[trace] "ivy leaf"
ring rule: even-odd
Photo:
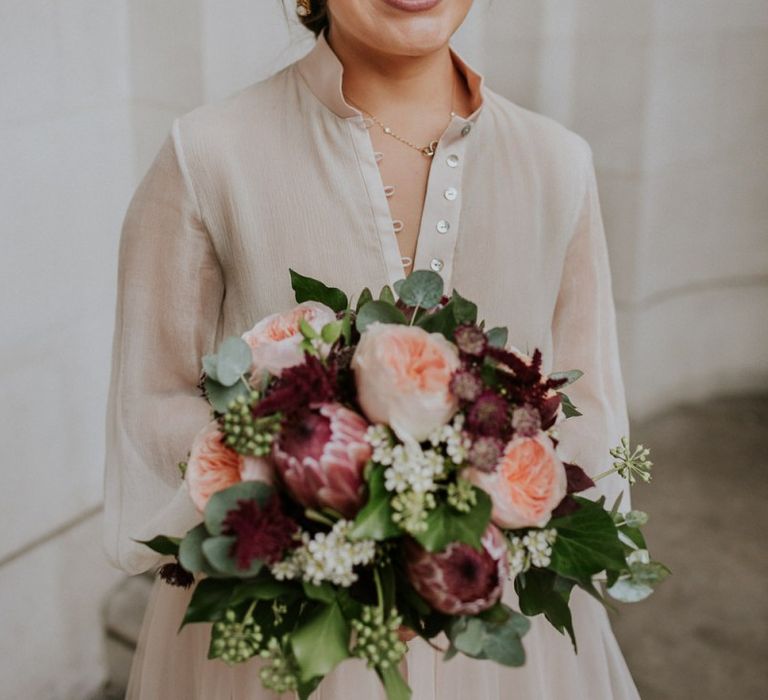
[[[451,299],[454,316],[457,324],[474,324],[477,320],[478,308],[476,304],[464,298],[454,289]]]
[[[398,282],[396,289],[401,301],[410,306],[428,309],[435,307],[442,299],[444,284],[442,277],[438,274],[430,270],[415,270],[406,278]]]
[[[358,332],[363,333],[368,325],[374,322],[378,322],[396,324],[407,324],[405,316],[401,310],[394,306],[384,301],[371,301],[361,308],[356,319],[356,325]]]
[[[320,281],[300,274],[289,268],[291,280],[291,284],[295,294],[295,298],[298,303],[306,301],[316,301],[324,304],[336,312],[340,312],[347,308],[348,302],[346,294],[341,290],[337,288],[329,287]]]
[[[372,470],[369,477],[369,495],[367,504],[357,515],[350,535],[351,539],[371,539],[379,541],[400,535],[402,531],[392,520],[393,511],[388,493],[385,488],[384,468],[378,467]]]
[[[453,341],[454,334],[457,324],[453,299],[442,308],[435,312],[424,314],[421,316],[416,324],[427,332],[437,332],[442,334],[449,340]]]
[[[487,493],[481,489],[474,487],[476,498],[476,504],[468,513],[459,513],[443,502],[438,504],[427,516],[427,527],[425,531],[412,536],[428,551],[433,552],[441,551],[453,542],[459,542],[467,544],[478,550],[482,548],[481,539],[490,522],[491,500]]]
[[[523,575],[518,575],[515,580],[514,587],[519,597],[520,609],[522,613],[530,617],[543,613],[548,621],[561,633],[566,633],[570,636],[575,652],[578,652],[569,604],[570,593],[576,582],[559,576],[554,572],[544,569],[532,568]]]
[[[238,500],[251,500],[256,499],[262,507],[273,493],[272,487],[264,482],[254,480],[240,482],[213,494],[206,505],[204,514],[206,526],[211,535],[217,536],[222,534],[222,524],[228,512],[238,507]]]
[[[225,611],[230,605],[231,598],[236,586],[231,579],[222,579],[206,578],[199,582],[194,590],[180,626],[179,631],[187,624],[198,622],[214,622],[222,619]]]
[[[567,578],[571,578],[581,582],[604,570],[621,570],[626,567],[623,545],[619,539],[616,526],[610,515],[600,504],[578,496],[573,497],[582,506],[571,514],[551,520],[547,527],[556,528],[557,537],[553,546],[551,561],[549,568]]]
[[[300,670],[301,681],[306,682],[316,677],[322,677],[329,673],[339,662],[349,657],[348,649],[350,634],[349,626],[342,613],[338,602],[316,608],[303,619],[290,637],[290,643]]]
[[[159,554],[166,555],[178,555],[181,538],[169,537],[160,535],[146,541],[138,540],[133,541],[143,544]]]
[[[336,592],[330,583],[324,581],[320,586],[305,580],[301,582],[305,594],[309,599],[325,603],[332,603],[336,598]]]
[[[495,327],[488,330],[486,333],[489,345],[499,348],[505,348],[508,340],[508,329],[505,327]]]

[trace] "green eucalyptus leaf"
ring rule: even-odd
[[[248,344],[239,336],[230,336],[223,341],[217,354],[216,370],[217,374],[216,381],[225,386],[231,386],[240,380],[241,376],[250,369],[252,362],[252,353]]]
[[[581,582],[604,570],[622,570],[625,566],[624,548],[617,534],[617,529],[610,515],[600,504],[578,496],[574,496],[581,507],[571,514],[551,520],[548,526],[557,530],[557,537],[553,546],[551,562],[549,568],[567,578],[575,579]]]
[[[204,387],[208,397],[209,402],[218,413],[226,413],[230,402],[242,395],[247,397],[250,391],[243,382],[239,381],[230,386],[224,386],[210,376],[207,376],[204,381]]]
[[[262,507],[274,492],[271,486],[261,481],[243,481],[213,494],[206,505],[204,514],[206,526],[211,535],[217,536],[222,534],[222,523],[229,511],[238,508],[238,500],[251,500],[256,499]]]
[[[205,556],[211,566],[219,572],[228,576],[240,578],[249,578],[257,575],[263,566],[263,561],[256,559],[253,560],[250,567],[245,570],[238,568],[236,560],[229,553],[236,540],[235,536],[216,536],[206,539],[202,544],[202,549]]]
[[[572,370],[555,372],[549,375],[549,379],[567,379],[566,383],[560,386],[560,388],[567,386],[573,383],[583,376],[583,371],[576,369]]]
[[[143,544],[159,554],[166,555],[176,555],[178,554],[181,538],[169,537],[160,535],[146,541],[138,540],[133,541]]]
[[[371,301],[361,308],[356,319],[356,325],[358,332],[363,333],[370,323],[378,322],[394,324],[407,324],[405,316],[401,310],[394,306],[384,301]]]
[[[340,312],[347,308],[348,302],[346,294],[341,290],[337,288],[329,287],[319,280],[304,276],[290,269],[291,284],[295,294],[295,298],[298,303],[302,303],[306,301],[316,301],[324,304],[336,312]]]
[[[508,666],[522,666],[525,661],[525,653],[522,638],[530,628],[530,622],[526,617],[504,605],[498,606],[505,612],[504,616],[494,616],[492,621],[479,616],[462,616],[456,619],[448,626],[447,634],[453,646],[466,655],[478,659],[489,659]]]
[[[430,270],[416,270],[396,285],[396,290],[401,301],[407,305],[427,309],[432,308],[438,304],[443,296],[444,282],[440,275]]]
[[[305,682],[313,678],[325,676],[340,662],[349,657],[349,649],[350,629],[337,602],[314,609],[301,619],[297,628],[290,637],[290,644],[299,667],[301,680]]]
[[[401,528],[392,521],[393,510],[391,504],[389,492],[385,488],[384,468],[375,466],[369,477],[369,494],[367,503],[358,513],[354,521],[354,525],[350,533],[350,539],[371,539],[379,541],[402,535]]]
[[[202,544],[209,536],[208,532],[204,523],[200,524],[186,533],[179,546],[178,559],[183,568],[192,573],[198,573],[207,569],[207,563],[202,548]]]
[[[207,376],[217,381],[218,381],[217,362],[217,356],[214,354],[210,354],[208,355],[204,355],[202,359],[203,368]]]
[[[489,345],[498,348],[505,348],[508,341],[508,329],[505,327],[495,327],[488,330],[486,333]]]

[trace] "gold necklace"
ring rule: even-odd
[[[347,98],[348,102],[354,106],[365,114],[380,127],[385,134],[394,138],[406,145],[418,151],[423,155],[430,158],[434,156],[438,144],[438,140],[433,140],[426,146],[419,146],[411,142],[393,131],[390,127],[386,125],[374,115],[353,102]],[[455,91],[456,83],[455,74],[453,74],[453,78],[451,102],[451,107],[453,107],[455,96]],[[456,114],[453,108],[450,112],[449,119],[452,119]]]

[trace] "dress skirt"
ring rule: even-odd
[[[531,628],[524,639],[528,660],[522,668],[508,668],[489,661],[479,661],[459,655],[445,663],[440,653],[418,638],[408,643],[409,650],[401,666],[405,677],[413,691],[413,700],[639,700],[639,695],[613,633],[607,613],[601,604],[579,589],[572,592],[572,609],[579,650],[575,655],[569,638],[557,632],[541,615],[531,619]],[[262,688],[259,677],[260,659],[256,658],[231,668],[219,660],[207,660],[211,623],[194,623],[177,632],[192,591],[173,587],[156,578],[142,625],[125,700],[287,700],[296,697],[291,694],[279,695]],[[312,700],[386,700],[378,677],[357,659],[346,659],[327,676],[312,696]],[[518,600],[510,585],[504,599],[513,608]]]

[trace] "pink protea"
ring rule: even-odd
[[[507,547],[502,534],[494,525],[490,524],[482,538],[483,552],[463,543],[453,543],[441,552],[430,553],[413,540],[406,544],[406,570],[408,578],[418,594],[437,611],[452,615],[475,615],[491,607],[500,600],[508,570]]]
[[[368,424],[360,415],[338,403],[328,403],[295,415],[283,426],[273,446],[273,460],[286,488],[296,501],[306,507],[316,508],[329,507],[346,517],[353,517],[364,503],[363,469],[372,452],[370,444],[364,440]]]

